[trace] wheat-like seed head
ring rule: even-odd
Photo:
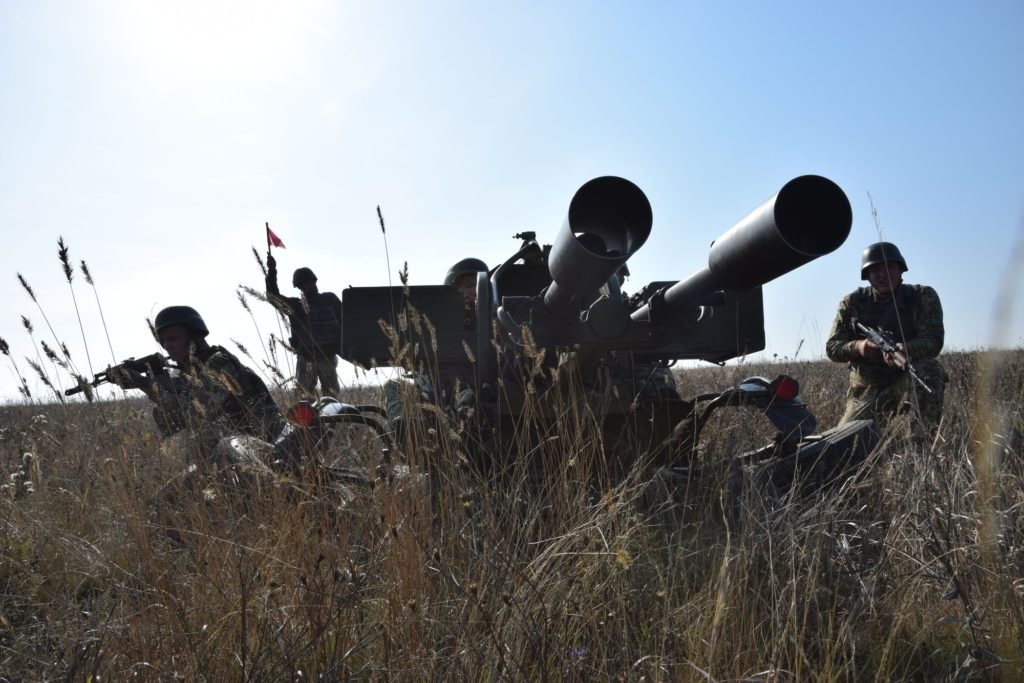
[[[437,353],[438,348],[437,333],[435,328],[429,318],[424,317],[423,322],[426,329],[430,341],[430,345],[435,357]]]
[[[17,277],[22,286],[26,291],[34,302],[37,302],[37,300],[33,290],[22,275],[19,273],[17,273]]]
[[[60,360],[55,351],[54,352],[44,339],[41,343],[44,353],[51,361],[58,362]]]
[[[422,337],[424,335],[423,322],[423,317],[418,310],[411,305],[407,307],[410,313],[409,320],[412,330],[418,337]]]
[[[89,270],[85,261],[81,259],[80,263],[80,267],[87,283],[92,286],[95,286]]]
[[[69,369],[67,363],[50,347],[49,347],[45,341],[41,341],[41,345],[47,358],[57,365],[65,369]]]
[[[265,303],[271,303],[265,294],[253,288],[243,285],[239,285],[239,289],[248,296]]]
[[[73,274],[73,268],[70,262],[69,255],[69,250],[61,236],[58,240],[58,256],[62,266],[66,279],[69,284],[72,282]]]
[[[241,305],[245,311],[251,314],[252,312],[243,293],[240,289],[236,291],[236,295]]]
[[[44,384],[52,389],[52,385],[46,373],[40,365],[35,361],[27,357],[26,360],[39,377]]]
[[[265,278],[267,274],[267,269],[258,251],[255,247],[252,247],[252,251],[255,258],[261,270],[261,271]]]
[[[277,366],[265,360],[264,359],[263,364],[275,379],[279,381],[283,382],[285,378],[283,374]]]
[[[95,397],[94,391],[92,386],[86,377],[73,373],[73,377],[75,380],[77,385],[83,392],[88,402],[93,402]]]

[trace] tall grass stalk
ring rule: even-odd
[[[96,285],[85,260],[80,260],[80,267],[86,281],[93,289],[95,299],[101,322],[111,356],[111,364],[119,363],[118,358],[114,351],[105,317]]]
[[[82,321],[76,295],[74,291],[73,280],[74,271],[69,255],[69,250],[62,237],[58,238],[58,257],[62,267],[71,295],[74,308],[88,363],[90,375],[95,375],[91,360],[91,356]]]
[[[0,353],[8,358],[13,373],[19,384],[19,393],[27,400],[32,398],[27,382],[17,365],[14,358],[11,354],[8,342],[4,339],[0,337]]]
[[[56,334],[44,310],[36,297],[35,293],[25,278],[18,272],[17,277],[22,287],[36,306],[46,325],[57,347],[61,349],[64,356],[64,360],[75,374],[79,374],[67,350],[66,345],[62,344]],[[22,315],[23,324],[27,321],[26,317]]]
[[[266,297],[262,296],[256,291],[250,288],[239,285],[236,291],[237,299],[252,321],[262,348],[265,362],[263,364],[257,363],[261,373],[269,380],[276,381],[275,377],[269,376],[265,368],[273,367],[275,359],[269,351],[252,310],[246,298],[246,294],[263,301],[267,302]],[[232,340],[241,350],[242,346],[239,342]],[[246,350],[246,355],[249,355]]]
[[[21,318],[23,327],[28,335],[33,349],[37,355],[34,361],[25,356],[26,360],[47,387],[55,391],[49,375],[43,368],[44,364],[43,355],[49,360],[53,372],[53,376],[59,379],[60,373],[56,371],[59,366],[68,369],[68,364],[57,356],[55,352],[43,341],[37,342],[34,335],[34,326],[24,314]],[[58,400],[62,400],[63,396],[58,391]]]
[[[273,304],[265,295],[255,288],[239,285],[239,288],[248,295],[257,300]],[[285,317],[281,311],[278,311],[277,322],[277,338],[282,339],[286,338],[285,329]],[[253,247],[252,252],[260,270],[262,276],[265,281],[267,274],[267,268],[257,249]],[[272,352],[273,344],[268,343],[265,350],[269,352],[267,361],[276,368],[279,364],[276,355]],[[273,339],[272,334],[270,339]]]

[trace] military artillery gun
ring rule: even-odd
[[[679,398],[672,383],[658,385],[652,379],[664,376],[667,364],[678,359],[699,359],[718,363],[765,348],[762,285],[839,247],[849,234],[853,216],[847,197],[835,183],[821,176],[805,175],[792,180],[713,243],[706,266],[679,282],[652,282],[629,298],[622,292],[619,272],[649,238],[654,215],[645,194],[629,180],[607,176],[589,181],[576,192],[553,246],[542,246],[532,233],[520,233],[521,248],[489,273],[479,273],[472,308],[453,286],[430,286],[350,288],[343,292],[342,357],[364,367],[398,365],[429,379],[440,407],[448,408],[458,384],[474,389],[481,427],[493,445],[520,438],[524,429],[543,433],[545,421],[565,412],[566,401],[587,405],[585,412],[595,421],[606,451],[614,451],[625,466],[644,454],[665,465],[687,458],[704,421],[694,402]],[[798,428],[780,439],[798,440],[807,434]]]

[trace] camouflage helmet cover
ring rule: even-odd
[[[444,285],[454,285],[459,277],[463,275],[485,272],[489,270],[487,265],[482,260],[475,258],[465,258],[454,264],[448,271],[444,279]]]
[[[907,272],[908,268],[906,262],[897,246],[888,242],[878,242],[868,246],[864,251],[862,256],[861,279],[868,280],[868,268],[879,263],[893,262],[899,264],[901,268],[901,272]]]
[[[154,328],[157,334],[167,327],[174,325],[184,325],[199,333],[204,339],[210,332],[199,313],[193,308],[189,306],[171,306],[163,309],[157,314],[154,324]]]
[[[311,269],[307,267],[300,267],[294,271],[292,282],[293,286],[297,287],[302,283],[309,281],[317,281],[317,277]]]

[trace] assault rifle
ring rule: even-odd
[[[155,377],[165,373],[167,366],[167,359],[158,352],[138,359],[130,358],[97,374],[91,382],[85,383],[83,379],[78,386],[65,390],[65,395],[69,396],[85,391],[89,387],[96,387],[105,383],[112,382],[111,375],[116,373],[120,370],[127,370],[147,374],[151,377]],[[139,387],[123,387],[127,388],[141,388]]]
[[[857,330],[876,345],[884,353],[888,353],[895,356],[900,367],[908,373],[911,378],[930,394],[934,391],[923,381],[913,368],[909,355],[904,351],[899,349],[892,340],[888,338],[879,331],[863,324],[854,317],[853,322]]]

